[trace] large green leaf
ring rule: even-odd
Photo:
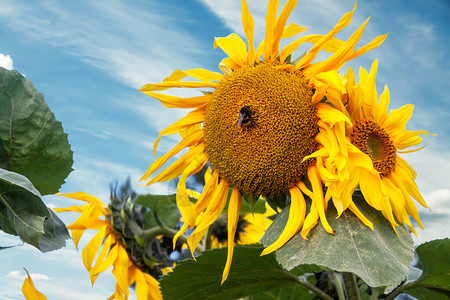
[[[312,292],[305,287],[300,285],[288,285],[290,286],[285,286],[258,293],[252,296],[252,300],[272,300],[276,299],[283,300],[294,300],[298,299],[305,300],[314,299],[317,295]]]
[[[18,235],[23,241],[32,245],[44,252],[55,250],[65,246],[65,240],[70,238],[68,231],[63,222],[52,212],[47,207],[42,200],[39,193],[27,178],[19,174],[0,168],[0,228],[7,233]]]
[[[434,240],[423,244],[417,247],[416,251],[423,268],[422,276],[414,283],[412,287],[405,292],[419,299],[450,299],[450,239],[446,238],[441,240]]]
[[[361,211],[374,225],[374,231],[367,227],[351,212],[347,209],[338,219],[336,211],[332,205],[328,208],[327,219],[330,225],[335,231],[334,235],[327,233],[320,223],[313,228],[308,236],[308,240],[304,240],[299,233],[276,252],[278,261],[285,269],[290,270],[299,265],[308,264],[314,264],[338,271],[355,273],[369,285],[373,287],[388,287],[385,291],[390,291],[405,279],[409,270],[410,263],[413,258],[413,242],[408,231],[402,226],[396,227],[398,236],[383,215],[366,204],[360,193],[355,193],[354,200]],[[289,205],[270,226],[261,241],[266,247],[276,240],[283,230],[287,221],[289,213]]]
[[[164,299],[168,300],[175,299],[179,300],[196,299],[218,299],[234,299],[270,290],[274,288],[288,287],[295,284],[297,277],[281,269],[276,260],[273,254],[260,257],[263,248],[257,247],[249,247],[237,246],[234,250],[234,254],[233,261],[228,278],[223,285],[220,285],[223,270],[227,255],[227,248],[217,249],[205,251],[202,255],[197,258],[197,262],[193,260],[187,260],[182,262],[170,273],[162,278],[161,287]]]
[[[42,94],[38,93],[29,80],[25,78],[15,70],[11,71],[0,67],[0,167],[26,176],[34,185],[41,195],[52,194],[57,192],[72,169],[73,159],[73,153],[70,148],[67,136],[64,132],[61,123],[55,120],[55,117],[45,102]]]

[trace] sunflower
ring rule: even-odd
[[[91,282],[93,285],[99,275],[113,265],[113,274],[117,281],[116,285],[115,292],[109,299],[128,299],[129,295],[129,287],[135,283],[137,299],[162,299],[158,281],[156,279],[139,268],[130,257],[126,250],[126,246],[122,244],[121,234],[115,231],[111,223],[111,212],[106,204],[97,198],[88,194],[79,192],[59,195],[86,202],[87,204],[79,206],[75,205],[67,208],[54,208],[58,212],[69,211],[81,213],[80,217],[73,223],[67,227],[72,231],[72,236],[75,245],[78,251],[78,244],[86,229],[90,229],[99,231],[91,240],[82,251],[83,262],[90,275]]]
[[[280,39],[293,37],[308,29],[295,24],[286,25],[288,18],[298,1],[288,0],[277,17],[278,0],[269,0],[266,18],[266,30],[264,40],[255,49],[254,40],[254,21],[248,9],[246,1],[242,0],[241,5],[243,25],[249,46],[236,34],[214,39],[214,47],[220,47],[228,56],[220,62],[219,67],[223,74],[202,69],[177,70],[160,83],[144,85],[140,90],[170,108],[194,108],[186,116],[160,132],[153,149],[155,155],[159,140],[165,135],[180,133],[184,136],[181,142],[151,165],[140,180],[147,180],[147,185],[170,180],[180,176],[177,188],[177,201],[184,223],[175,239],[189,228],[195,228],[187,241],[192,252],[225,207],[229,189],[233,190],[228,205],[228,246],[233,244],[238,221],[242,195],[271,198],[282,193],[290,193],[291,203],[289,220],[284,231],[276,242],[264,250],[263,254],[270,253],[283,245],[303,227],[307,231],[320,219],[327,232],[334,233],[325,217],[326,201],[323,196],[322,181],[317,164],[318,159],[303,159],[320,148],[315,136],[322,130],[333,136],[335,140],[345,139],[344,124],[351,121],[339,110],[342,105],[338,91],[342,84],[336,71],[348,61],[378,47],[387,36],[380,36],[361,48],[355,49],[367,23],[368,19],[345,41],[333,37],[349,24],[356,7],[350,12],[346,13],[326,35],[306,35],[296,39],[280,50]],[[205,185],[202,194],[196,203],[190,202],[186,190],[186,181],[188,177],[200,171],[208,161],[215,170]],[[171,88],[206,88],[203,95],[187,98],[183,98],[157,92]],[[185,148],[189,148],[188,152],[151,179],[148,179],[169,160]],[[313,43],[312,48],[299,58],[291,61],[291,56],[304,42]],[[228,274],[234,249],[230,246],[222,278],[224,282]],[[332,53],[325,61],[313,62],[320,50]],[[311,197],[313,205],[305,220],[306,206],[303,193]],[[338,155],[340,149],[334,144],[329,150],[328,162]],[[183,81],[188,76],[198,80]]]
[[[347,126],[347,135],[353,149],[357,147],[357,151],[351,151],[361,159],[349,159],[350,180],[340,183],[336,182],[335,192],[343,203],[350,203],[352,194],[358,185],[367,202],[373,207],[381,211],[385,217],[392,225],[394,229],[398,225],[394,218],[394,215],[399,223],[406,225],[416,234],[409,217],[410,215],[423,230],[417,209],[412,198],[425,207],[428,207],[415,184],[416,173],[412,167],[402,158],[398,154],[414,152],[423,148],[427,145],[416,149],[404,150],[422,143],[423,138],[419,135],[431,133],[422,130],[412,131],[406,129],[406,124],[412,115],[414,106],[409,104],[388,113],[389,99],[389,90],[386,85],[378,100],[375,83],[378,61],[374,60],[369,74],[362,67],[359,74],[360,80],[356,86],[354,73],[350,67],[345,77],[347,78],[348,101],[345,106],[347,113],[351,120],[353,126]],[[373,169],[362,167],[360,163],[363,160],[372,162]]]

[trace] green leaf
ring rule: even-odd
[[[57,193],[64,180],[72,170],[73,156],[67,137],[60,122],[55,120],[55,116],[46,104],[42,94],[38,93],[29,80],[24,78],[21,74],[14,70],[10,71],[0,67],[0,167],[26,176],[42,195]]]
[[[144,214],[144,229],[152,228],[158,226],[158,224],[154,216],[156,214],[160,221],[166,226],[172,228],[176,226],[179,221],[178,209],[176,205],[176,195],[159,195],[146,194],[142,195],[139,195],[134,202],[136,204],[141,205],[148,208],[150,210]]]
[[[271,198],[267,198],[266,200],[267,202],[273,210],[277,212],[279,211],[278,208],[284,209],[286,207],[289,197],[286,193],[282,193],[278,195]]]
[[[241,202],[240,215],[244,215],[248,213],[253,213],[264,214],[266,211],[265,202],[263,198],[260,198],[256,200],[257,201],[253,203],[253,209],[251,206],[247,201],[245,201],[244,197],[241,197]],[[227,213],[229,201],[227,201],[226,205],[223,211],[223,213]],[[229,193],[229,196],[231,196],[231,193]]]
[[[274,288],[288,287],[295,284],[297,277],[281,269],[276,260],[273,254],[260,257],[262,250],[260,247],[253,247],[235,246],[233,260],[228,278],[223,285],[220,285],[223,270],[227,256],[227,248],[208,250],[203,252],[201,256],[197,257],[197,262],[193,260],[182,261],[174,270],[166,276],[162,277],[161,286],[163,295],[165,300],[175,299],[179,300],[196,299],[218,299],[234,299],[270,290]]]
[[[5,170],[0,169],[0,223],[2,230],[8,233],[19,236],[23,241],[32,245],[44,252],[55,250],[65,246],[65,240],[70,237],[64,223],[52,212],[47,207],[43,202],[38,192],[27,178],[19,174]]]
[[[276,252],[278,262],[289,271],[299,265],[308,264],[314,264],[338,271],[355,273],[371,287],[388,287],[385,291],[390,291],[404,280],[409,270],[410,263],[413,258],[413,242],[408,231],[402,226],[395,227],[399,235],[394,232],[390,224],[381,213],[367,205],[360,193],[355,193],[354,198],[355,203],[361,211],[374,225],[374,231],[364,225],[351,211],[346,210],[338,219],[336,211],[332,205],[328,206],[327,219],[330,225],[335,231],[334,235],[327,233],[320,223],[313,228],[308,236],[308,240],[304,240],[299,233]],[[268,229],[261,241],[266,247],[273,243],[283,231],[289,215],[289,205],[281,213]]]
[[[243,194],[241,198],[246,202],[250,210],[250,211],[254,213],[254,209],[258,200],[259,200],[259,197],[251,196],[253,195]]]
[[[405,291],[407,293],[419,299],[449,299],[450,295],[450,239],[446,238],[441,240],[434,240],[423,244],[417,247],[416,251],[423,268],[422,276],[417,281],[413,283],[413,287]]]
[[[56,215],[54,211],[49,209],[51,217],[44,220],[44,235],[41,236],[39,240],[39,249],[43,252],[47,252],[59,249],[65,246],[65,241],[70,238],[69,233],[65,225],[61,219]]]
[[[285,299],[303,299],[301,300],[315,299],[316,295],[305,287],[298,285],[290,285],[288,286],[280,287],[259,293],[252,296],[252,300],[264,300]]]

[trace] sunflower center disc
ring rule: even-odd
[[[255,196],[261,195],[270,197],[285,191],[301,179],[312,160],[302,162],[303,158],[315,151],[317,144],[314,138],[318,131],[316,111],[311,101],[313,93],[302,74],[292,66],[273,63],[266,63],[254,67],[246,66],[223,78],[207,106],[204,125],[205,137],[205,150],[212,165],[227,182],[244,193]]]
[[[395,170],[396,160],[396,149],[387,132],[372,120],[367,119],[358,123],[355,127],[350,137],[352,143],[371,158],[375,169],[383,176],[387,176]]]

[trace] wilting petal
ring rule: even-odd
[[[298,232],[302,226],[305,219],[306,208],[306,204],[303,195],[298,188],[295,186],[289,189],[291,197],[291,202],[289,212],[289,217],[286,225],[283,231],[277,240],[269,246],[264,249],[261,255],[265,255],[274,251],[278,249],[282,246]]]
[[[227,279],[231,265],[233,254],[234,244],[234,240],[237,226],[238,222],[241,203],[241,198],[239,190],[233,188],[231,196],[228,207],[228,248],[227,259],[225,267],[222,275],[222,279],[221,284]]]

